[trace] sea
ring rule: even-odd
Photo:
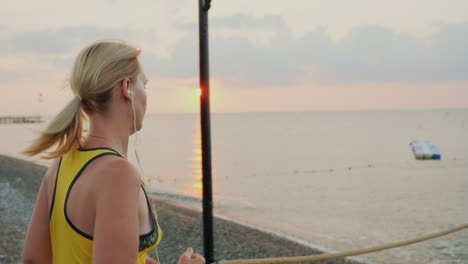
[[[327,252],[337,252],[367,248],[420,237],[468,223],[468,109],[435,109],[431,110],[373,110],[351,111],[282,112],[217,113],[211,115],[212,183],[215,214],[220,217],[269,232]],[[139,154],[145,180],[152,193],[188,206],[201,208],[202,188],[202,162],[200,119],[197,114],[148,114],[135,144]],[[359,256],[355,259],[365,263],[426,264],[450,263],[455,264],[468,263],[468,230],[463,230],[446,236],[409,246]],[[48,165],[47,161],[27,158],[18,154],[45,124],[2,124],[0,128],[0,153]],[[409,144],[414,140],[429,140],[441,151],[441,160],[416,160]],[[131,136],[129,159],[135,163],[134,147],[135,136]]]

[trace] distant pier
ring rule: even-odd
[[[9,124],[28,123],[40,123],[45,121],[42,118],[42,116],[2,116],[4,117],[0,117],[0,124]]]

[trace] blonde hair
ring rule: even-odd
[[[62,156],[72,148],[81,145],[84,113],[89,114],[96,112],[105,113],[108,108],[111,96],[113,95],[114,88],[118,83],[128,77],[133,83],[140,71],[140,66],[138,58],[141,51],[129,45],[122,41],[112,40],[105,40],[96,42],[83,49],[78,55],[74,63],[70,77],[70,86],[75,96],[55,118],[49,123],[47,127],[33,143],[22,152],[24,155],[33,156],[43,152],[56,145],[56,149],[40,157],[46,159],[50,159]]]

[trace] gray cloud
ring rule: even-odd
[[[241,14],[232,16],[210,19],[210,28],[216,28],[220,29],[227,28],[231,29],[244,28],[257,28],[269,29],[275,33],[274,41],[266,47],[254,45],[243,37],[231,37],[227,38],[217,37],[210,37],[210,63],[211,73],[229,85],[240,87],[259,87],[292,84],[297,74],[290,69],[297,67],[293,57],[289,56],[284,50],[291,50],[283,45],[291,45],[287,41],[290,37],[290,32],[286,24],[279,15],[271,15],[257,19]],[[156,56],[143,54],[142,61],[149,71],[169,77],[192,77],[198,75],[198,24],[176,24],[178,28],[188,32],[185,38],[179,41],[175,47],[170,59],[163,60]],[[278,72],[282,74],[271,74]]]
[[[141,56],[141,61],[148,75],[157,75],[172,78],[185,78],[192,77],[198,73],[198,39],[196,39],[191,35],[177,42],[171,57],[167,59],[161,58],[153,54],[144,51]]]
[[[304,76],[308,76],[308,81],[329,84],[404,81],[426,82],[438,80],[466,80],[468,76],[468,23],[456,24],[437,23],[435,33],[421,40],[408,34],[395,32],[385,27],[376,25],[361,25],[341,40],[332,40],[329,36],[326,27],[322,26],[300,37],[293,37],[282,17],[273,15],[257,18],[242,14],[210,19],[210,28],[250,30],[249,28],[272,30],[274,35],[268,44],[254,44],[245,37],[239,36],[210,36],[210,72],[226,86],[244,87],[249,88],[293,85],[304,81]],[[81,47],[85,44],[100,38],[119,38],[146,41],[153,41],[157,46],[157,40],[148,40],[147,32],[135,32],[123,29],[100,28],[92,26],[82,26],[55,30],[18,32],[0,35],[0,47],[8,47],[11,52],[33,52],[60,55],[55,57],[55,63],[61,67],[70,68],[72,57],[63,56],[77,47]],[[142,61],[149,75],[158,75],[170,78],[185,78],[198,76],[198,24],[179,24],[175,25],[186,32],[185,37],[176,44],[170,58],[161,58],[148,51],[143,52]]]
[[[114,38],[121,39],[135,39],[139,40],[145,38],[151,38],[151,35],[147,35],[146,32],[139,32],[116,28],[107,28],[88,25],[82,25],[80,26],[55,29],[31,30],[23,31],[10,31],[0,36],[1,45],[3,52],[13,53],[30,52],[42,54],[50,54],[57,55],[66,54],[74,50],[78,47],[80,48],[98,39],[110,39]]]
[[[297,84],[306,75],[315,77],[311,81],[328,84],[405,81],[426,82],[440,80],[466,80],[468,76],[468,23],[458,24],[437,24],[437,30],[428,38],[420,39],[404,33],[397,33],[385,27],[376,25],[361,25],[344,38],[339,40],[333,40],[329,37],[326,27],[321,26],[299,38],[293,38],[280,16],[268,16],[258,19],[245,15],[233,15],[235,16],[211,19],[210,28],[259,28],[272,29],[276,33],[272,40],[266,45],[253,44],[244,37],[235,36],[229,37],[210,37],[210,63],[211,73],[228,85],[240,87],[265,87]],[[197,25],[184,24],[183,28],[189,32],[186,38],[180,41],[174,51],[172,58],[164,61],[153,58],[147,61],[149,66],[165,75],[169,70],[174,77],[186,77],[198,74],[198,52]]]
[[[7,27],[0,25],[0,41],[0,55],[5,54],[15,54],[18,56],[22,56],[34,54],[41,59],[46,59],[55,65],[61,68],[69,69],[71,66],[78,50],[98,39],[126,39],[132,43],[142,41],[149,41],[154,40],[154,34],[149,31],[135,31],[119,28],[111,28],[88,25],[84,25],[73,27],[68,27],[57,29],[29,30],[23,31],[14,31]]]
[[[217,17],[210,20],[210,25],[215,28],[229,28],[233,29],[246,28],[257,28],[270,29],[276,32],[281,33],[290,33],[287,25],[281,16],[277,15],[266,15],[260,18],[256,18],[245,14],[236,14],[231,16]]]
[[[326,55],[315,59],[320,67],[325,69],[330,75],[323,82],[376,82],[399,81],[419,81],[450,80],[465,80],[468,76],[464,73],[468,72],[468,66],[466,62],[468,58],[467,48],[468,36],[465,32],[468,30],[468,23],[457,25],[454,31],[451,25],[440,25],[435,34],[425,39],[418,39],[407,34],[396,33],[384,27],[367,25],[358,28],[342,40],[333,42],[326,46],[322,46],[321,50]],[[307,44],[317,43],[319,39],[303,41]],[[303,63],[313,63],[313,57]],[[458,41],[453,41],[452,38],[458,38]]]
[[[286,53],[281,52],[282,47],[279,45],[265,49],[261,46],[253,46],[246,38],[216,38],[211,39],[210,46],[210,68],[211,74],[232,86],[243,87],[259,87],[279,85],[287,85],[293,82],[296,76],[290,69],[296,67],[293,56],[292,58]],[[177,44],[172,55],[169,59],[162,59],[156,56],[144,53],[142,56],[142,63],[146,67],[148,72],[153,72],[159,75],[175,78],[188,78],[198,75],[198,36],[194,34],[190,34],[180,41]],[[282,74],[271,74],[278,72]],[[278,52],[274,52],[275,48]]]
[[[286,37],[290,37],[290,31],[287,25],[281,16],[277,15],[266,15],[260,18],[255,18],[251,16],[244,14],[234,14],[236,15],[221,17],[214,17],[209,20],[209,29],[228,29],[245,30],[260,29],[267,30],[273,32],[278,36]],[[176,23],[172,25],[181,30],[189,32],[198,32],[198,24],[188,23]]]
[[[29,74],[28,72],[12,70],[10,69],[0,68],[0,79],[4,85],[4,83],[6,83],[15,82],[21,80],[23,80]]]

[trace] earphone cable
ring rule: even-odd
[[[132,92],[131,94],[131,98],[132,96],[131,102],[133,113],[133,119],[135,135],[134,144],[134,151],[137,162],[142,176],[140,180],[144,182],[145,178],[145,176],[143,168],[141,164],[139,155],[137,151],[138,131],[137,132],[136,121],[136,113],[134,105],[133,94]],[[159,257],[157,246],[153,249],[155,249],[156,257],[159,264],[161,264]],[[153,205],[152,207],[155,211],[156,216],[155,214],[156,221],[158,221],[158,217],[156,209],[157,208]],[[154,203],[149,199],[147,200],[149,200],[152,205]],[[156,224],[159,225],[159,223]],[[159,232],[158,235],[160,235]],[[156,228],[158,227],[153,227]]]

